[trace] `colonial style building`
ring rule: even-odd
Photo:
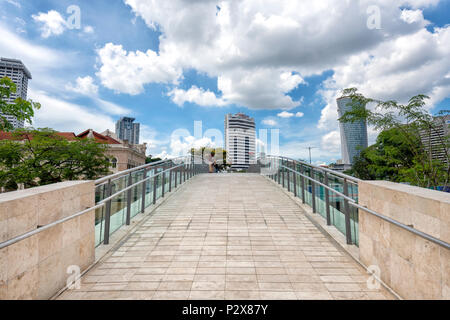
[[[107,154],[112,157],[111,164],[111,171],[114,173],[137,167],[145,164],[146,160],[146,152],[147,146],[146,144],[136,145],[129,144],[128,141],[123,141],[117,138],[116,134],[108,130],[100,134],[90,129],[89,129],[76,136],[79,138],[90,138],[108,146]]]
[[[94,139],[96,142],[107,145],[107,155],[111,157],[111,166],[110,170],[114,173],[140,166],[145,164],[146,160],[146,150],[147,146],[145,143],[141,145],[132,145],[125,141],[118,139],[113,132],[107,130],[101,134],[91,129],[89,129],[77,135],[71,132],[56,132],[57,135],[70,141],[74,141],[77,139]],[[31,135],[27,134],[20,138],[14,137],[12,133],[8,132],[0,132],[0,140],[21,140],[32,139]]]

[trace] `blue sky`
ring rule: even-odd
[[[243,112],[255,117],[257,129],[280,129],[280,153],[291,157],[307,159],[309,146],[314,147],[312,160],[316,163],[332,162],[340,158],[340,143],[335,99],[344,87],[357,86],[364,94],[377,98],[405,101],[414,94],[425,93],[431,97],[429,107],[431,114],[450,107],[450,30],[449,23],[450,1],[426,0],[376,1],[380,14],[380,27],[372,30],[366,25],[370,16],[366,11],[375,1],[323,1],[321,5],[307,1],[189,1],[185,0],[151,1],[135,0],[49,1],[0,0],[0,56],[21,59],[32,72],[29,97],[43,104],[33,123],[34,127],[51,127],[57,130],[80,132],[90,128],[100,132],[114,128],[115,121],[121,116],[133,116],[143,125],[141,139],[148,143],[151,155],[175,155],[184,147],[205,143],[209,140],[197,136],[174,142],[171,136],[176,129],[185,128],[193,135],[194,121],[203,121],[203,130],[216,128],[223,131],[224,114]],[[79,6],[81,14],[80,29],[68,29],[66,22],[70,15],[66,9],[72,5]],[[377,133],[370,129],[370,138],[373,142]]]

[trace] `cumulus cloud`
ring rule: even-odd
[[[340,140],[340,132],[336,130],[335,130],[323,136],[321,142],[321,148],[324,150],[334,153],[338,153],[340,150],[341,145]]]
[[[87,77],[78,77],[76,80],[76,84],[74,85],[70,83],[66,85],[66,89],[70,91],[89,96],[93,96],[97,95],[98,91],[98,86],[94,83],[94,79],[89,76],[85,76]]]
[[[97,75],[105,87],[125,94],[136,95],[143,92],[145,83],[176,83],[181,74],[181,70],[173,65],[169,59],[166,60],[155,52],[151,50],[144,52],[139,51],[133,52],[128,52],[123,49],[122,45],[116,45],[109,43],[102,48],[98,50],[98,53],[101,65],[100,69]]]
[[[413,34],[390,40],[382,43],[373,49],[348,58],[345,64],[336,67],[334,74],[325,84],[325,89],[321,93],[327,105],[322,111],[319,128],[326,129],[337,125],[337,107],[336,100],[343,88],[356,87],[364,94],[370,97],[384,100],[393,99],[405,103],[413,96],[421,93],[430,95],[432,100],[428,108],[450,95],[450,82],[447,76],[450,65],[448,57],[450,53],[450,26],[439,28],[433,33],[423,29]]]
[[[304,113],[300,112],[295,113],[295,114],[290,112],[284,111],[282,112],[277,114],[278,117],[283,118],[289,118],[296,117],[300,118],[304,116]]]
[[[196,86],[192,86],[189,90],[185,90],[176,88],[172,90],[168,94],[174,103],[181,107],[186,102],[190,103],[194,103],[200,106],[224,106],[228,103],[222,99],[217,97],[215,93],[208,90],[205,90]]]
[[[51,10],[46,13],[41,12],[36,15],[32,15],[32,18],[37,22],[41,24],[41,36],[44,38],[48,38],[53,35],[61,35],[65,30],[67,26],[65,20],[60,13],[54,10]]]
[[[242,70],[226,73],[218,77],[218,88],[223,94],[224,99],[232,103],[245,106],[252,109],[291,109],[299,106],[302,101],[294,101],[287,93],[296,88],[305,81],[299,75],[279,70],[269,69],[249,70]]]
[[[263,121],[262,119],[262,124],[268,126],[277,126],[278,124],[278,122],[272,119],[264,119]]]

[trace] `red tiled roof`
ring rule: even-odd
[[[6,132],[0,131],[0,140],[14,140],[18,141],[27,139],[31,140],[33,135],[29,134],[24,134],[20,137],[22,138],[16,137],[15,138],[12,132]],[[76,140],[77,136],[74,133],[70,132],[56,132],[56,136],[57,135],[71,141]]]
[[[70,141],[74,141],[79,138],[81,139],[85,139],[88,137],[90,130],[86,130],[78,135],[76,135],[72,132],[56,132],[56,136],[57,135]],[[93,134],[96,142],[103,144],[120,144],[122,143],[111,137],[103,135],[94,131],[93,130]],[[28,134],[24,134],[21,138],[14,137],[12,132],[6,132],[0,131],[0,140],[14,140],[18,141],[28,139],[32,140],[32,135]]]
[[[118,141],[112,138],[113,137],[105,136],[103,135],[94,131],[93,130],[93,134],[96,141],[103,144],[120,144],[122,143]],[[88,137],[90,131],[89,129],[85,131],[76,136],[79,138],[81,138],[83,139]]]

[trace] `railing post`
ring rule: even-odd
[[[158,176],[158,168],[155,168],[153,180],[153,202],[154,206],[156,204],[157,196],[157,192]]]
[[[145,180],[147,176],[147,171],[145,168],[143,174],[142,191],[142,198],[141,205],[142,203],[141,209],[141,213],[144,213],[145,211],[146,200],[145,202],[146,195],[146,180]]]
[[[104,244],[107,245],[109,244],[110,226],[111,209],[112,199],[111,199],[106,202],[105,213],[105,217],[104,236]],[[111,196],[112,192],[112,186],[111,179],[108,180],[107,188],[107,192],[106,196],[107,198]]]
[[[180,187],[181,186],[183,182],[182,181],[183,174],[182,169],[182,167],[179,167],[180,172],[179,177],[180,175],[179,182]]]
[[[346,199],[344,199],[344,206],[345,222],[346,236],[347,244],[352,244],[351,231],[350,214],[350,210],[349,201]],[[344,178],[344,182],[343,186],[344,190],[343,190],[344,195],[349,196],[348,187],[348,183],[346,178]]]
[[[186,168],[186,164],[184,162],[183,169],[184,178],[183,182],[186,182],[186,170],[187,172]]]
[[[127,190],[127,208],[126,221],[126,225],[130,225],[131,221],[131,212],[132,192],[131,188]],[[131,171],[128,177],[128,186],[129,188],[132,184],[132,174]]]
[[[294,169],[293,178],[293,183],[294,189],[293,191],[296,198],[297,196],[297,170],[295,161],[293,161],[293,171]]]
[[[316,193],[314,179],[315,180],[314,174],[314,170],[312,167],[310,172],[311,172],[310,176],[313,180],[311,180],[311,189],[312,201],[312,205],[313,213],[317,213],[316,206]]]
[[[173,177],[171,176],[173,176],[172,171],[172,169],[170,169],[169,174],[169,192],[172,192],[172,181]]]
[[[162,171],[161,179],[162,185],[162,199],[165,195],[165,187],[166,179],[166,175],[164,171],[166,170],[165,166],[163,166]]]
[[[327,225],[331,225],[330,207],[329,190],[325,188],[324,187],[325,195],[326,209],[326,213]],[[324,181],[325,185],[329,187],[329,183],[328,174],[325,170],[324,173]]]
[[[305,179],[303,175],[304,174],[304,170],[303,165],[300,165],[300,171],[302,175],[301,178],[302,199],[302,203],[305,204],[306,202],[306,196],[305,191],[306,193],[305,186]]]
[[[278,161],[277,176],[278,184],[281,184],[281,176],[282,164],[282,160],[279,160]],[[281,161],[281,165],[280,166],[280,161]]]
[[[175,186],[174,184],[175,189],[177,188],[177,184],[178,180],[177,179],[178,173],[178,169],[176,169],[178,168],[174,169],[175,177],[174,176],[174,180]]]
[[[291,191],[290,184],[290,172],[287,168],[286,170],[287,176],[287,187],[289,193]],[[289,161],[287,161],[286,165],[289,169]]]

